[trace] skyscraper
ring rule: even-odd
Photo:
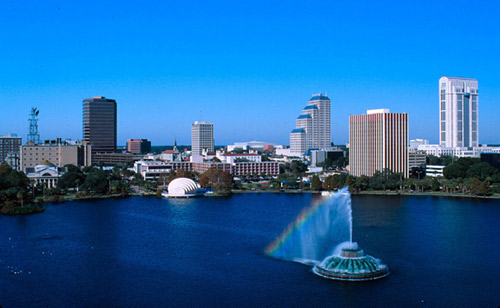
[[[212,123],[208,122],[199,122],[197,121],[192,124],[192,155],[202,155],[202,151],[206,150],[209,152],[214,152],[214,128]]]
[[[290,134],[290,152],[301,154],[312,148],[319,149],[326,149],[331,147],[331,101],[326,95],[320,94],[315,94],[309,101],[307,106],[302,110],[302,114],[296,119],[296,127]]]
[[[478,130],[478,84],[477,79],[442,76],[439,81],[440,107],[439,106],[440,130],[440,145],[446,147],[476,147],[479,145]]]
[[[382,171],[387,168],[396,173],[402,173],[405,178],[409,178],[408,144],[409,140],[408,121],[408,114],[404,113],[389,113],[389,109],[378,109],[374,110],[368,110],[366,115],[354,115],[349,117],[349,162],[350,174],[356,176],[366,175],[371,176],[377,171]]]
[[[117,105],[115,100],[99,96],[83,100],[83,140],[92,144],[92,153],[110,153],[116,151],[117,139]]]

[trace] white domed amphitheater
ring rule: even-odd
[[[201,188],[201,186],[193,180],[188,178],[176,178],[169,183],[168,188],[168,193],[162,195],[166,197],[178,197],[183,198],[195,197],[199,195],[197,190]]]

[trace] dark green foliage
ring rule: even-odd
[[[229,153],[240,154],[245,153],[245,150],[241,148],[235,148],[234,150]]]
[[[483,162],[481,163],[474,164],[469,167],[466,172],[467,177],[477,178],[481,180],[482,181],[486,180],[487,178],[495,176],[499,174],[498,170],[489,164],[490,163]]]
[[[109,178],[108,173],[100,169],[96,168],[92,168],[88,173],[82,186],[83,189],[96,193],[101,194],[106,194],[109,190]]]
[[[313,175],[311,179],[311,189],[317,191],[321,190],[322,189],[322,185],[321,181],[317,175]]]
[[[318,163],[318,166],[322,167],[326,170],[329,170],[334,168],[335,166],[335,162],[330,159],[326,158],[322,163]]]
[[[32,201],[32,196],[30,193],[30,182],[24,173],[12,169],[8,164],[5,163],[0,166],[0,211],[5,214],[22,214],[30,212],[35,209],[27,207]]]
[[[374,175],[370,179],[370,187],[376,190],[385,190],[389,189],[393,190],[399,187],[402,179],[402,175],[398,173],[393,173],[390,169],[385,169],[382,171],[376,171]]]
[[[431,182],[431,190],[434,191],[439,191],[440,189],[440,184],[437,178],[433,178]]]
[[[323,189],[328,190],[340,189],[346,185],[347,175],[345,174],[340,174],[338,175],[334,175],[328,176],[325,180],[323,184]]]
[[[486,181],[481,181],[477,178],[473,178],[471,181],[470,186],[470,192],[475,195],[484,196],[491,195],[491,191],[489,183]]]
[[[461,158],[444,168],[443,173],[445,177],[445,178],[449,179],[456,178],[466,178],[467,176],[467,171],[473,164],[478,162],[478,159],[468,158]]]
[[[2,209],[2,213],[8,215],[21,215],[39,213],[44,211],[44,208],[38,205],[34,204],[28,204],[30,205],[19,206],[9,207],[8,210],[3,211],[5,210]]]
[[[57,186],[57,188],[62,189],[74,188],[75,189],[79,187],[80,185],[84,183],[85,179],[85,174],[77,167],[73,165],[66,165],[67,171],[58,181]]]
[[[429,165],[442,165],[447,166],[451,164],[453,162],[454,158],[454,157],[447,155],[442,155],[441,157],[437,157],[433,155],[427,155],[426,160],[426,164]]]

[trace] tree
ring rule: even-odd
[[[338,175],[337,174],[329,176],[325,179],[325,180],[323,184],[323,189],[327,190],[331,190],[338,189],[344,187],[347,179],[347,175],[346,174],[342,174]]]
[[[385,169],[381,171],[376,171],[374,175],[370,179],[370,187],[377,190],[384,190],[389,189],[393,190],[398,188],[400,185],[400,181],[402,177],[402,174],[392,172],[390,169]]]
[[[83,188],[90,191],[101,194],[106,194],[109,189],[109,177],[106,172],[102,170],[97,168],[93,168],[87,175],[83,184]]]
[[[207,175],[205,174],[201,174],[199,178],[199,183],[201,187],[206,188],[207,188],[209,183],[209,179]]]
[[[498,170],[486,162],[484,162],[480,163],[474,164],[469,167],[466,172],[467,177],[471,177],[480,179],[482,181],[486,180],[488,177],[492,177],[498,175]]]
[[[67,165],[65,165],[65,166],[67,170],[59,179],[57,183],[57,188],[61,189],[65,189],[72,188],[77,189],[85,180],[85,174],[77,167],[73,165],[69,164]]]
[[[440,184],[438,180],[436,179],[438,178],[433,178],[431,182],[431,190],[434,191],[439,191],[440,189]]]
[[[445,178],[449,179],[454,178],[466,178],[467,176],[467,170],[473,165],[476,160],[474,160],[471,158],[461,158],[444,168],[443,173],[445,177]]]
[[[308,168],[306,164],[301,161],[297,160],[295,160],[291,162],[290,167],[290,171],[295,174],[298,175],[304,173]]]
[[[332,159],[327,158],[322,162],[317,165],[321,167],[322,167],[326,170],[333,169],[334,165],[334,161],[330,160]]]
[[[6,163],[0,165],[0,211],[5,214],[29,213],[42,211],[42,208],[35,206],[26,206],[32,202],[32,195],[29,193],[30,189],[30,181],[24,173],[19,171],[14,170]]]
[[[233,179],[232,175],[228,172],[217,168],[211,167],[203,174],[199,177],[205,176],[208,178],[208,182],[207,186],[210,185],[216,194],[227,195],[231,193],[231,190]]]
[[[321,181],[317,175],[313,175],[311,179],[311,189],[317,191],[321,190],[322,189],[322,185]]]
[[[486,181],[481,181],[477,178],[473,178],[471,181],[470,192],[475,195],[485,196],[491,194],[490,184]]]

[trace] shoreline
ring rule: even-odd
[[[414,192],[382,191],[362,191],[360,192],[352,192],[351,195],[358,196],[358,195],[373,196],[425,196],[451,198],[476,199],[484,200],[487,199],[500,199],[500,194],[494,194],[490,196],[478,196],[460,193],[455,194],[442,192]],[[76,198],[75,195],[59,196],[62,198],[55,202],[39,202],[31,204],[42,208],[42,211],[37,211],[29,213],[3,214],[7,216],[28,215],[33,214],[42,213],[44,205],[49,204],[61,204],[70,201],[89,201],[107,199],[118,199],[132,197],[156,197],[156,193],[152,192],[148,193],[132,193],[124,196],[120,194],[101,195],[85,196]],[[234,194],[246,194],[244,193],[253,194],[257,193],[292,194],[321,194],[322,191],[304,190],[299,189],[295,190],[245,190],[237,189],[230,191]],[[226,197],[231,195],[208,195],[205,197]]]
[[[500,194],[493,194],[490,196],[481,196],[459,193],[454,194],[452,193],[430,191],[426,192],[414,192],[384,191],[380,191],[373,190],[369,191],[351,192],[351,195],[355,195],[392,196],[423,196],[446,197],[458,198],[481,199],[500,199]],[[271,190],[243,190],[232,190],[232,192],[236,194],[249,193],[283,193],[287,194],[310,193],[315,193],[319,194],[323,191],[303,190]]]

